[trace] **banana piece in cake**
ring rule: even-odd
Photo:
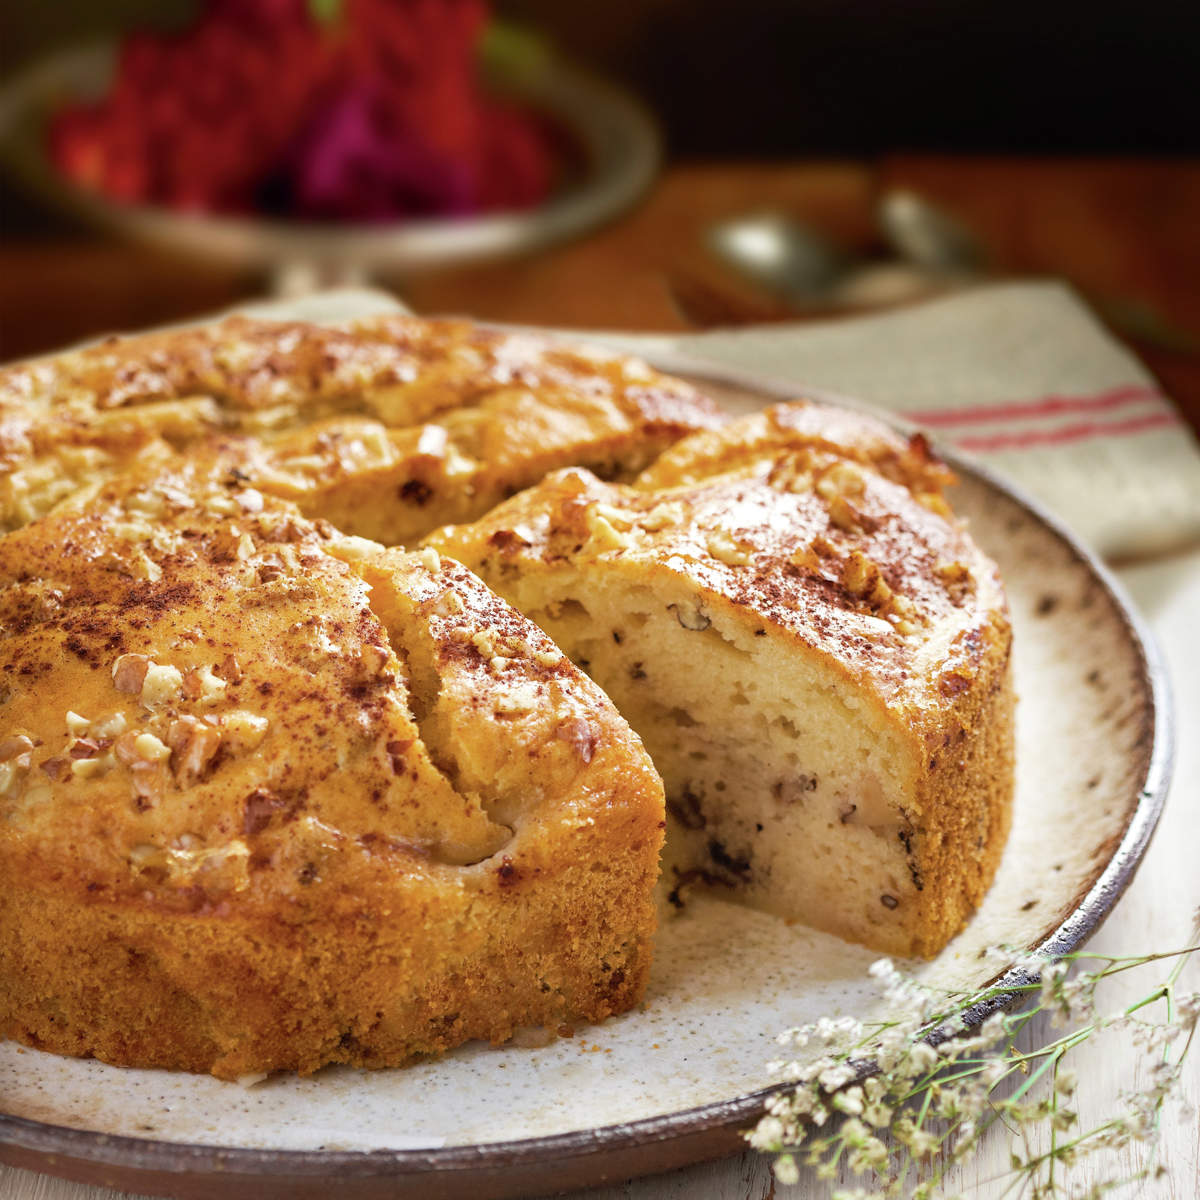
[[[579,463],[608,478],[630,479],[680,436],[719,424],[717,409],[693,388],[632,359],[586,348],[566,348],[535,337],[484,330],[467,323],[391,316],[335,327],[234,318],[212,326],[120,339],[0,371],[0,532],[32,521],[82,487],[104,481],[149,458],[195,447],[213,435],[243,435],[248,481],[260,490],[294,500],[305,513],[331,520],[345,532],[403,545],[445,522],[471,519],[552,469]]]
[[[390,1066],[476,1038],[503,1041],[520,1027],[600,1020],[639,1002],[649,966],[663,817],[662,785],[643,749],[607,698],[539,631],[458,564],[428,549],[412,555],[341,534],[196,459],[106,486],[0,540],[0,1007],[0,1033],[39,1048],[126,1065],[183,1068],[229,1078],[286,1067],[308,1073],[327,1063]]]
[[[678,885],[700,880],[732,897],[892,954],[933,955],[960,929],[993,878],[1009,827],[1013,772],[1013,712],[1009,618],[997,570],[951,514],[941,491],[949,476],[919,437],[906,441],[869,417],[803,403],[780,406],[685,440],[650,467],[635,487],[606,483],[583,469],[560,471],[471,524],[435,532],[427,543],[462,560],[541,627],[601,685],[641,736],[664,780],[672,820],[667,851]]]

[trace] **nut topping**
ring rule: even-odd
[[[34,742],[26,735],[16,735],[0,743],[0,763],[13,763],[19,766],[28,767],[31,762],[31,755],[34,748]]]
[[[123,654],[115,660],[112,670],[112,677],[114,685],[118,691],[130,694],[141,693],[146,675],[151,664],[149,657],[141,654]]]
[[[169,752],[172,767],[176,781],[180,787],[187,787],[201,778],[219,749],[222,739],[220,731],[192,716],[183,716],[171,722],[168,733]]]
[[[141,691],[141,703],[148,709],[158,708],[176,699],[180,693],[183,681],[183,675],[179,669],[171,665],[162,665],[150,663],[145,671]]]

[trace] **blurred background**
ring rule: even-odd
[[[393,288],[418,312],[452,311],[501,320],[665,330],[843,315],[916,299],[985,278],[1052,274],[1073,281],[1109,325],[1138,348],[1183,401],[1200,396],[1200,103],[1200,7],[1160,0],[1105,5],[1065,0],[988,5],[936,0],[884,5],[873,0],[626,0],[584,5],[542,0],[499,0],[489,7],[457,0],[123,0],[57,0],[53,5],[3,5],[0,53],[11,139],[14,87],[37,61],[85,43],[149,28],[186,42],[200,17],[258,28],[269,66],[277,25],[309,20],[328,43],[351,20],[377,41],[389,7],[408,13],[388,37],[397,56],[455,22],[462,46],[485,42],[512,78],[526,81],[550,60],[579,94],[544,120],[534,86],[529,119],[483,112],[491,132],[475,136],[479,187],[473,193],[454,164],[430,168],[425,144],[408,146],[403,202],[395,201],[395,169],[373,162],[369,185],[389,196],[364,217],[345,198],[367,193],[363,163],[378,147],[358,147],[356,185],[329,184],[366,136],[339,99],[319,90],[322,119],[288,143],[289,166],[256,180],[252,200],[178,199],[180,189],[133,195],[139,206],[228,209],[218,216],[278,223],[316,216],[328,233],[365,225],[377,236],[422,219],[451,218],[450,241],[360,243],[352,253],[326,239],[319,252],[238,253],[205,228],[197,241],[123,222],[130,198],[96,176],[95,146],[137,118],[43,120],[36,137],[57,178],[108,204],[106,217],[72,208],[11,168],[0,179],[0,357],[30,354],[106,330],[182,318],[275,289],[366,278]],[[572,129],[571,104],[589,106],[585,77],[613,85],[592,130]],[[189,97],[199,75],[178,67],[159,77],[159,89]],[[216,169],[213,156],[199,149],[180,159],[194,181]],[[454,68],[398,62],[393,73],[424,72],[431,89]],[[428,111],[402,97],[389,110],[409,115]],[[166,133],[145,154],[162,156],[177,137]],[[276,91],[296,75],[280,57]],[[495,216],[514,211],[524,219],[499,230]],[[434,37],[450,63],[453,36]],[[582,162],[602,142],[602,167]],[[53,104],[70,105],[60,80]]]
[[[566,53],[634,89],[659,116],[672,154],[689,156],[780,156],[878,153],[900,147],[963,151],[1191,153],[1200,148],[1196,87],[1200,30],[1200,7],[1171,0],[1107,3],[1082,0],[1013,0],[1001,5],[958,0],[910,0],[900,5],[864,0],[614,0],[601,4],[564,3],[559,0],[496,0],[495,14],[542,31]],[[181,27],[196,13],[197,0],[57,0],[49,5],[4,4],[0,68],[6,71],[55,46],[138,26]]]

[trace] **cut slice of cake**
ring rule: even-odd
[[[692,882],[890,953],[932,955],[962,926],[994,875],[1009,826],[1012,785],[1013,719],[1009,619],[997,570],[950,513],[940,492],[949,475],[918,437],[907,442],[874,420],[814,404],[777,407],[678,443],[632,487],[605,483],[582,469],[563,470],[500,506],[478,523],[435,532],[428,543],[462,560],[541,627],[601,685],[641,736],[665,782],[672,827],[667,838],[677,897]]]
[[[411,555],[345,536],[231,479],[222,465],[195,460],[112,484],[0,540],[0,1035],[44,1049],[122,1064],[209,1071],[223,1078],[283,1068],[309,1073],[327,1063],[391,1066],[480,1037],[502,1042],[520,1027],[600,1020],[639,1002],[649,969],[664,815],[661,783],[639,741],[599,689],[540,632],[461,566],[428,549]]]

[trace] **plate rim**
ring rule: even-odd
[[[788,1085],[776,1084],[744,1095],[632,1121],[529,1138],[456,1146],[370,1151],[269,1149],[207,1145],[110,1134],[32,1120],[0,1112],[0,1162],[9,1147],[22,1152],[20,1165],[60,1173],[69,1166],[61,1158],[123,1168],[131,1186],[154,1186],[148,1174],[177,1183],[187,1176],[238,1178],[260,1189],[283,1181],[386,1180],[392,1185],[437,1172],[446,1184],[474,1185],[469,1191],[444,1193],[474,1197],[518,1195],[505,1189],[481,1192],[478,1187],[498,1169],[527,1171],[520,1195],[534,1195],[628,1176],[598,1173],[589,1166],[588,1159],[634,1151],[634,1173],[648,1174],[715,1158],[738,1149],[741,1129],[763,1110],[765,1100]],[[1107,565],[1043,504],[999,473],[936,437],[929,438],[937,453],[959,474],[975,477],[1006,496],[1053,533],[1108,594],[1139,658],[1150,708],[1151,743],[1137,795],[1116,846],[1068,914],[1038,938],[1034,952],[1065,953],[1082,946],[1108,916],[1140,866],[1165,805],[1174,767],[1175,719],[1169,674],[1159,646],[1126,590]],[[638,355],[663,372],[760,394],[768,404],[801,398],[870,414],[905,434],[919,427],[894,413],[831,390],[803,386],[773,375],[728,368],[689,354],[651,351]],[[996,998],[973,1005],[964,1016],[972,1026],[1004,1005]],[[1030,983],[1037,977],[1020,966],[1003,973],[992,986]],[[589,340],[554,331],[553,338],[578,344]],[[653,1154],[687,1142],[685,1155]],[[524,1190],[532,1182],[539,1191]]]

